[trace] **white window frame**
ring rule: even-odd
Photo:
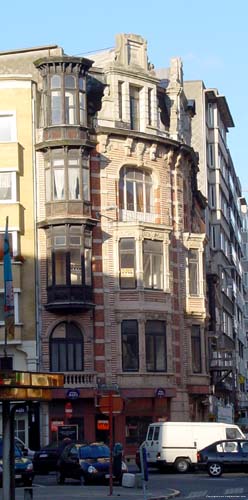
[[[18,325],[20,323],[19,316],[19,301],[20,289],[18,289],[14,288],[14,319],[15,325]],[[0,320],[0,326],[1,326],[5,324],[4,320]],[[0,294],[4,294],[4,289],[0,289]]]
[[[5,168],[7,169],[1,169],[0,171],[0,175],[1,173],[3,174],[10,173],[11,175],[11,197],[10,199],[6,199],[4,200],[0,199],[0,204],[4,204],[15,203],[17,202],[17,174],[16,170]]]
[[[20,254],[19,247],[19,234],[17,230],[10,230],[8,231],[12,236],[12,249],[13,257],[14,257]],[[0,227],[0,233],[3,234],[5,233],[5,229],[4,227]]]
[[[5,111],[1,110],[0,113],[0,118],[3,117],[12,117],[11,130],[11,138],[9,141],[3,140],[2,141],[0,136],[0,143],[4,143],[15,142],[17,141],[16,126],[16,112],[11,110],[7,110]]]

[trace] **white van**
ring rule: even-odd
[[[211,422],[157,422],[149,425],[147,430],[146,441],[142,444],[146,447],[148,465],[162,468],[168,465],[173,465],[177,471],[182,473],[187,472],[190,466],[197,463],[197,452],[213,442],[224,439],[244,439],[245,436],[237,425],[231,424]]]

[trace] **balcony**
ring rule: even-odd
[[[64,375],[64,388],[93,388],[97,387],[96,377],[96,373],[94,372],[65,372]]]
[[[76,285],[70,286],[63,285],[59,286],[47,287],[47,303],[45,306],[48,311],[53,312],[69,312],[86,311],[91,309],[94,307],[93,298],[93,294],[92,287],[86,286]]]

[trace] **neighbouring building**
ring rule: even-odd
[[[34,208],[37,202],[35,183],[34,129],[35,109],[35,94],[34,85],[24,52],[17,51],[11,54],[0,52],[0,368],[4,354],[5,333],[4,314],[4,290],[3,267],[4,235],[7,215],[9,219],[8,225],[10,249],[12,260],[13,288],[14,294],[15,326],[13,339],[8,340],[7,355],[13,369],[28,371],[36,370],[38,342],[36,324],[37,291],[36,286],[37,277],[36,270],[36,246]],[[38,405],[33,404],[28,416],[27,412],[18,412],[16,420],[16,434],[27,443],[29,432],[31,445],[38,446],[39,414]]]
[[[205,212],[206,232],[208,239],[208,244],[206,250],[206,262],[209,316],[209,368],[211,375],[211,393],[209,410],[210,418],[216,420],[237,421],[240,407],[248,397],[245,393],[246,365],[245,357],[246,347],[246,337],[244,329],[244,305],[242,271],[242,222],[240,205],[241,193],[241,186],[235,170],[227,144],[227,135],[229,128],[235,126],[225,97],[219,94],[217,90],[205,88],[203,81],[190,81],[183,84],[188,99],[195,99],[196,113],[192,121],[192,147],[199,152],[199,164],[198,183],[202,193],[208,200],[208,205]]]

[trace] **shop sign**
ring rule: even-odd
[[[74,400],[79,398],[80,396],[80,391],[77,389],[69,389],[67,392],[66,397],[69,399]]]
[[[162,398],[166,396],[166,392],[165,389],[161,388],[158,388],[157,390],[156,388],[155,395],[157,398]]]
[[[107,420],[98,420],[97,423],[97,429],[100,430],[109,430],[109,421]]]
[[[57,432],[58,428],[58,426],[62,426],[64,425],[64,421],[62,420],[58,421],[60,420],[55,420],[57,421],[52,421],[51,424],[51,431],[53,432]]]

